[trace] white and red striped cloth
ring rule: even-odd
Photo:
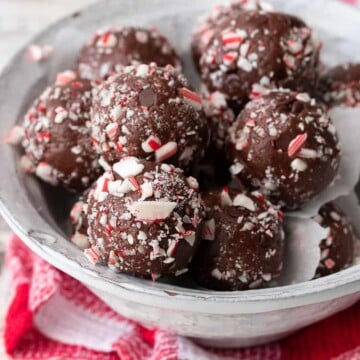
[[[147,329],[136,323],[117,314],[79,282],[53,267],[31,252],[18,238],[14,237],[10,242],[7,254],[6,264],[12,275],[12,282],[15,292],[6,317],[5,338],[6,350],[12,359],[55,359],[108,360],[173,360],[178,359],[195,360],[227,360],[231,359],[252,360],[285,360],[360,359],[360,304],[333,317],[306,329],[280,342],[254,348],[237,350],[224,350],[206,349],[185,338],[155,329]]]

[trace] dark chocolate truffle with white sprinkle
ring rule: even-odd
[[[120,72],[123,67],[130,65],[148,64],[154,62],[161,66],[171,65],[181,70],[181,62],[179,57],[169,41],[155,29],[147,29],[135,27],[125,27],[120,29],[115,28],[97,31],[89,43],[82,49],[78,59],[78,70],[81,77],[89,79],[99,80],[108,78],[111,75]]]
[[[223,189],[215,189],[203,194],[206,211],[206,219],[203,224],[202,235],[202,242],[193,262],[193,273],[198,283],[204,287],[219,290],[236,290],[253,289],[263,286],[281,274],[284,245],[284,234],[282,226],[282,213],[272,205],[258,192],[251,193],[225,188]]]
[[[91,93],[92,87],[90,81],[81,79],[74,71],[66,71],[58,75],[55,84],[47,88],[33,104],[26,114],[24,121],[24,137],[22,143],[27,159],[27,168],[32,170],[41,179],[53,185],[60,185],[72,190],[81,190],[87,188],[100,174],[97,155],[91,144],[91,139],[87,123],[90,119]]]
[[[183,169],[188,169],[201,159],[207,146],[209,134],[206,118],[202,110],[202,102],[200,96],[191,90],[186,79],[171,66],[162,68],[153,63],[148,65],[131,66],[124,68],[122,73],[112,76],[95,89],[92,107],[91,131],[94,144],[98,152],[106,162],[111,164],[126,156],[133,156],[158,162],[169,162]]]
[[[322,240],[320,244],[321,254],[321,260],[316,272],[315,277],[325,276],[339,271],[351,265],[353,261],[354,252],[355,236],[350,221],[339,207],[332,202],[326,204],[321,207],[318,214],[315,219],[320,225],[328,230],[328,234],[326,238]]]
[[[320,97],[324,102],[327,105],[331,107],[333,106],[342,105],[352,107],[360,107],[360,63],[348,63],[346,64],[336,66],[325,71],[320,80]]]
[[[86,255],[94,264],[102,259],[111,267],[122,272],[140,277],[156,279],[161,276],[177,276],[187,271],[188,265],[197,247],[200,233],[200,224],[203,217],[203,207],[199,193],[197,181],[193,177],[186,178],[181,170],[169,164],[158,164],[131,157],[127,157],[114,164],[97,182],[94,192],[90,195],[88,203],[88,219],[91,248],[84,251]]]
[[[228,153],[232,162],[231,173],[246,185],[254,189],[258,189],[274,203],[283,206],[288,209],[300,208],[331,184],[336,176],[340,160],[340,150],[336,130],[331,120],[319,105],[305,93],[275,91],[249,102],[239,116],[229,131]]]
[[[296,17],[281,13],[258,11],[243,11],[240,16],[232,19],[224,29],[213,36],[200,60],[200,68],[203,80],[210,92],[219,91],[226,95],[228,99],[241,106],[249,99],[265,92],[270,88],[287,88],[299,91],[312,91],[317,81],[317,71],[320,46],[314,38],[312,30],[301,20]]]

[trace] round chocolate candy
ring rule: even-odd
[[[202,55],[200,61],[200,68],[203,80],[209,91],[219,91],[239,107],[243,105],[250,99],[273,88],[287,88],[299,91],[312,91],[317,81],[319,51],[320,46],[315,39],[312,30],[301,20],[296,17],[280,13],[259,11],[244,11],[213,36]]]
[[[94,192],[90,194],[88,202],[88,222],[89,239],[92,247],[84,252],[90,260],[95,263],[101,259],[113,268],[122,272],[140,277],[156,279],[161,276],[177,276],[187,271],[188,265],[197,247],[200,233],[200,224],[203,217],[203,207],[199,193],[196,179],[191,177],[186,178],[181,170],[169,164],[158,164],[131,157],[127,157],[114,164],[103,176],[98,179]]]
[[[43,180],[53,185],[60,185],[72,190],[81,190],[86,188],[100,175],[100,168],[98,164],[98,157],[91,144],[91,139],[87,125],[90,118],[91,94],[92,87],[90,81],[80,79],[74,71],[66,71],[57,75],[55,84],[47,88],[33,104],[26,114],[23,125],[24,131],[24,137],[22,143],[27,159],[36,175]]]
[[[82,78],[99,80],[108,78],[111,75],[120,72],[123,67],[130,65],[148,64],[154,62],[161,66],[171,65],[181,70],[181,60],[172,46],[166,38],[154,29],[147,29],[135,27],[125,27],[120,29],[116,28],[98,31],[94,35],[92,39],[88,44],[84,46],[78,58],[78,70]]]
[[[321,107],[305,93],[275,91],[266,95],[259,97],[247,104],[229,131],[228,153],[232,163],[230,170],[234,177],[238,178],[246,185],[254,189],[258,189],[274,203],[289,209],[295,209],[301,207],[332,183],[337,173],[340,160],[340,152],[336,129]]]
[[[162,68],[153,63],[148,65],[131,66],[124,68],[122,72],[111,77],[95,89],[92,107],[91,130],[94,143],[98,152],[106,162],[111,164],[126,156],[131,156],[159,162],[167,161],[183,169],[188,169],[202,158],[207,146],[209,135],[209,131],[206,118],[202,110],[202,102],[200,96],[190,90],[187,80],[172,67]]]
[[[252,193],[224,188],[211,190],[203,195],[206,211],[206,220],[203,224],[202,233],[202,242],[193,262],[193,272],[198,283],[204,287],[219,290],[241,290],[258,288],[280,275],[281,271],[284,248],[284,234],[282,226],[282,213],[272,205],[257,191]]]

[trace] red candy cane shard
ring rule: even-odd
[[[204,222],[204,224],[202,230],[202,239],[211,241],[215,239],[215,221],[214,219],[210,219],[210,220]]]
[[[291,141],[288,147],[288,155],[289,157],[293,157],[301,148],[306,141],[307,139],[307,133],[305,133],[297,136]]]
[[[201,110],[202,106],[202,101],[200,96],[196,93],[186,88],[182,88],[179,90],[180,94],[188,104],[193,106],[196,110]]]
[[[135,177],[129,177],[128,179],[130,186],[131,190],[136,191],[140,189],[140,186],[137,181]]]
[[[64,86],[68,84],[70,82],[76,79],[76,74],[75,72],[71,70],[68,70],[58,74],[56,78],[56,85]]]
[[[87,259],[93,264],[97,264],[100,258],[100,254],[98,248],[95,246],[93,246],[89,248],[84,250],[84,253]]]
[[[155,136],[151,135],[143,142],[142,142],[141,146],[143,150],[143,151],[148,153],[153,152],[157,150],[161,147],[161,142],[159,138]]]
[[[168,142],[155,151],[155,157],[157,162],[160,162],[165,160],[171,157],[177,153],[178,147],[176,142]]]

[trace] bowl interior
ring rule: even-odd
[[[55,266],[90,285],[118,295],[123,291],[130,291],[140,295],[146,293],[159,298],[182,299],[199,302],[199,309],[206,299],[220,307],[225,303],[254,302],[289,300],[286,306],[295,306],[297,297],[299,302],[304,301],[304,296],[324,292],[335,294],[334,290],[340,288],[345,292],[354,291],[354,286],[359,290],[360,273],[358,265],[336,274],[310,282],[282,287],[242,292],[217,292],[192,289],[193,283],[185,278],[168,283],[167,279],[154,283],[121,274],[115,274],[104,267],[90,265],[80,251],[67,240],[70,230],[68,215],[74,197],[63,190],[51,187],[30,176],[23,175],[18,169],[19,151],[11,148],[0,142],[0,163],[5,164],[0,181],[0,206],[3,214],[16,233],[37,253]],[[154,0],[150,2],[138,0],[124,0],[120,3],[116,0],[109,0],[95,5],[79,13],[64,19],[43,32],[34,39],[34,43],[54,45],[56,56],[43,63],[29,63],[25,58],[23,49],[15,57],[0,77],[0,111],[2,122],[0,133],[2,139],[15,122],[21,122],[26,110],[34,99],[53,79],[56,72],[73,66],[77,51],[96,29],[112,25],[120,26],[124,25],[155,26],[170,39],[184,60],[185,73],[195,87],[199,87],[199,79],[194,68],[189,51],[190,36],[197,17],[201,14],[207,13],[216,0],[169,2],[165,0]],[[313,2],[305,0],[276,0],[272,1],[278,9],[301,16],[318,31],[320,39],[324,40],[324,62],[331,64],[352,60],[360,60],[360,39],[357,35],[360,13],[351,8],[341,4],[324,0]],[[179,281],[190,288],[186,288],[176,285]]]

